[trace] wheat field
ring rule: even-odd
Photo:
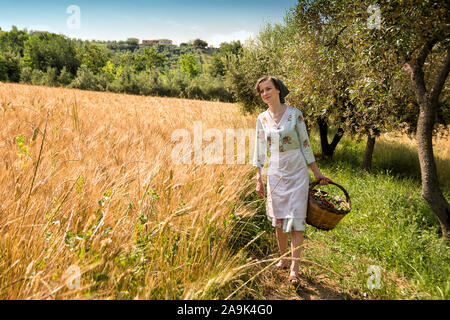
[[[180,130],[189,136],[192,143],[196,140],[196,123],[201,122],[203,134],[212,129],[226,137],[226,131],[234,128],[254,132],[256,115],[242,115],[236,104],[172,98],[151,97],[17,84],[0,84],[0,299],[320,299],[353,299],[404,298],[403,289],[412,298],[418,289],[422,297],[448,296],[448,290],[422,262],[423,247],[413,247],[419,238],[408,240],[403,229],[395,228],[399,212],[425,219],[428,211],[417,186],[408,177],[392,179],[385,173],[355,174],[355,164],[344,170],[337,161],[319,164],[323,173],[341,181],[352,195],[352,204],[359,207],[335,231],[325,234],[309,229],[300,273],[307,289],[298,291],[284,283],[284,273],[270,271],[270,266],[279,259],[273,230],[259,220],[264,202],[255,196],[254,169],[250,163],[254,138],[247,138],[245,163],[237,162],[228,164],[224,156],[222,165],[195,162],[195,151],[185,164],[174,161],[173,150],[181,144],[172,136]],[[429,279],[421,284],[411,275],[405,279],[403,266],[384,279],[384,289],[376,293],[365,288],[367,263],[371,247],[379,249],[381,238],[368,239],[366,218],[377,208],[369,205],[368,197],[358,192],[361,187],[375,189],[386,188],[377,206],[391,210],[384,217],[379,211],[380,228],[372,221],[371,231],[384,231],[390,225],[389,237],[404,241],[404,254],[417,257],[416,265],[420,279]],[[406,175],[419,170],[415,142],[404,135],[392,133],[383,136],[377,141],[374,159],[378,166],[406,171]],[[435,266],[445,265],[437,237],[423,222],[418,230]],[[447,187],[449,150],[448,135],[435,138],[435,155],[440,176]],[[414,191],[418,193],[415,205],[399,211],[391,206],[392,200]],[[376,251],[370,263],[391,268],[401,257],[400,251],[385,262]],[[255,224],[240,229],[232,227],[251,217],[257,217]],[[355,146],[346,147],[341,142],[336,157],[345,160],[344,149],[354,150]],[[315,152],[319,150],[320,143],[317,132],[311,134]],[[231,145],[236,156],[239,148],[237,140]],[[203,136],[203,150],[212,142]],[[434,293],[436,283],[447,291]],[[352,270],[345,278],[338,275],[346,269]],[[359,146],[357,157],[362,157],[363,146]],[[357,246],[367,240],[371,246]],[[386,242],[385,251],[393,250]],[[346,238],[349,229],[353,237]],[[400,190],[406,184],[409,190]],[[342,247],[342,254],[335,250]]]
[[[0,171],[0,299],[213,299],[219,297],[221,288],[234,285],[246,268],[242,267],[244,255],[232,253],[226,244],[227,230],[223,219],[231,214],[248,215],[247,209],[240,205],[239,198],[248,188],[253,167],[247,163],[223,165],[175,164],[170,156],[175,143],[170,139],[175,129],[184,129],[191,132],[194,121],[202,121],[203,128],[255,128],[254,116],[241,116],[235,104],[169,98],[147,97],[13,84],[0,84],[0,151],[1,157]]]

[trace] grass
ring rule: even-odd
[[[360,165],[364,148],[364,142],[358,143],[345,137],[341,142],[332,161],[319,164],[322,171],[344,187],[351,196],[352,210],[332,232],[320,232],[309,226],[306,231],[312,241],[322,243],[326,250],[306,251],[306,256],[320,263],[330,265],[337,271],[347,270],[346,276],[339,280],[345,288],[359,288],[371,298],[396,299],[448,299],[450,295],[449,250],[448,243],[442,240],[438,221],[421,196],[420,173],[416,150],[405,142],[412,142],[408,140],[398,142],[382,140],[376,143],[374,153],[373,170],[370,174],[360,169]],[[448,141],[444,139],[438,141],[438,159],[437,164],[442,190],[449,197],[449,166]],[[381,290],[367,290],[367,268],[371,265],[377,265],[383,270]],[[313,146],[319,146],[318,134],[313,134]],[[343,193],[335,187],[328,187],[338,193]]]
[[[333,231],[325,232],[307,226],[301,269],[301,277],[310,286],[304,290],[296,290],[286,285],[282,274],[270,271],[269,267],[278,257],[273,230],[265,215],[264,203],[254,192],[254,169],[249,165],[211,165],[173,164],[170,153],[176,143],[170,139],[175,129],[185,129],[192,133],[193,121],[202,120],[203,129],[254,128],[255,116],[241,116],[236,105],[225,103],[138,96],[0,83],[0,152],[3,156],[0,165],[0,299],[336,299],[449,299],[449,247],[441,239],[437,220],[420,195],[420,177],[414,145],[404,137],[385,137],[375,144],[373,172],[369,174],[359,169],[365,144],[343,137],[332,162],[318,162],[321,171],[346,188],[352,200],[352,211]],[[449,195],[449,145],[445,138],[436,141],[437,164],[443,193]],[[381,269],[381,288],[370,290],[367,285],[370,275],[367,271],[371,264]],[[313,131],[311,138],[314,151],[319,151],[318,133]],[[79,287],[69,286],[74,283],[77,267],[81,274]]]

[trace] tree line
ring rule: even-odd
[[[135,41],[85,41],[78,39],[71,39],[63,35],[45,32],[30,32],[13,27],[9,32],[0,31],[0,81],[19,82],[37,85],[58,86],[88,90],[108,91],[124,93],[224,101],[229,102],[234,101],[232,94],[224,85],[220,68],[217,64],[227,47],[226,43],[216,50],[207,47],[207,43],[199,38],[189,43],[183,43],[178,46],[169,44],[140,45]]]

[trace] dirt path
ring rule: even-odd
[[[289,273],[288,269],[282,270],[270,269],[264,272],[259,276],[257,281],[264,284],[263,288],[259,288],[262,292],[263,298],[277,300],[344,300],[363,299],[355,292],[344,291],[337,283],[333,283],[325,274],[310,275],[305,271],[305,267],[300,269],[299,275],[301,283],[299,286],[295,286],[289,283],[287,279]]]

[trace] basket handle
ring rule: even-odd
[[[330,181],[327,182],[330,184],[331,184],[335,185],[341,189],[344,193],[345,194],[347,203],[350,205],[350,198],[346,190],[340,185],[334,182]],[[320,180],[316,180],[310,184],[310,188],[312,189],[313,188],[320,183]]]

